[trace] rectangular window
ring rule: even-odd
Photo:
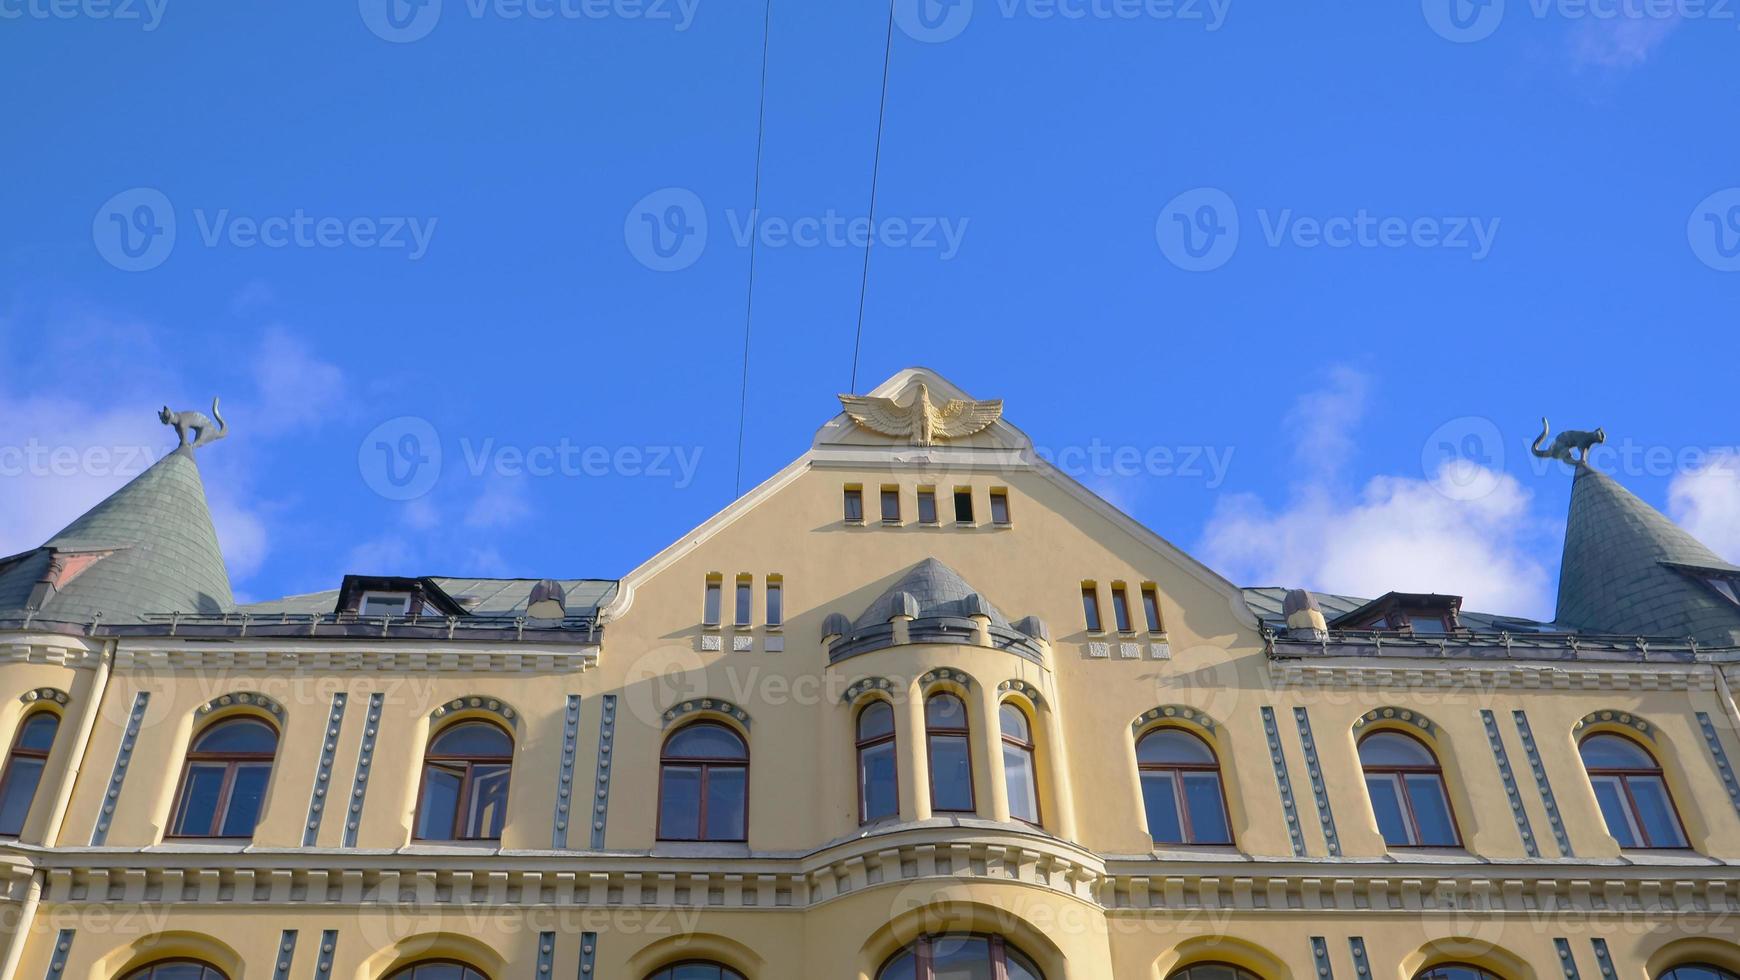
[[[917,490],[918,520],[923,524],[938,524],[935,487],[921,487]]]
[[[932,809],[939,812],[974,812],[971,758],[966,735],[944,734],[930,734],[928,738],[928,758],[931,771]]]
[[[391,593],[365,593],[362,598],[359,612],[364,616],[403,616],[408,615],[411,602],[410,595]]]
[[[900,497],[898,487],[885,485],[880,490],[881,519],[886,523],[898,523],[900,519]]]
[[[1150,633],[1163,633],[1163,621],[1161,617],[1157,589],[1154,584],[1150,583],[1142,586],[1142,596],[1144,611],[1148,629]]]
[[[992,488],[989,494],[991,519],[995,525],[1010,525],[1010,515],[1007,489],[1002,488]]]
[[[783,625],[783,577],[777,574],[770,574],[767,579],[766,590],[766,604],[767,608],[766,625],[770,628],[775,628]]]
[[[1118,632],[1123,633],[1131,632],[1130,614],[1126,588],[1123,583],[1114,582],[1111,587],[1111,591],[1115,625]]]
[[[1093,582],[1084,582],[1081,589],[1084,614],[1088,631],[1096,633],[1102,631],[1102,624],[1096,586]]]
[[[863,507],[861,486],[856,485],[847,485],[844,491],[844,520],[848,522],[862,523],[863,519]]]
[[[752,591],[752,578],[747,575],[739,575],[736,581],[735,602],[735,624],[740,627],[750,625],[751,621]]]
[[[974,522],[972,493],[970,487],[957,487],[954,491],[955,522],[969,524]]]
[[[721,621],[722,582],[719,574],[710,574],[706,581],[703,618],[703,624],[707,626],[718,626]]]

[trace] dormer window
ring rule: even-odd
[[[366,617],[402,617],[408,615],[411,607],[411,597],[408,593],[368,592],[362,596],[359,606],[359,613]]]
[[[1327,623],[1331,629],[1362,631],[1410,631],[1416,635],[1442,635],[1462,630],[1459,618],[1461,596],[1390,592]]]

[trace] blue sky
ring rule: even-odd
[[[0,262],[0,551],[31,547],[127,476],[91,449],[167,446],[157,407],[205,408],[218,393],[237,435],[202,456],[238,593],[256,598],[333,586],[342,572],[618,576],[729,501],[734,492],[749,234],[759,234],[743,472],[748,487],[799,453],[850,382],[869,187],[888,8],[875,3],[773,4],[760,215],[751,222],[763,6],[703,0],[446,0],[433,6],[188,4],[181,0],[0,0],[0,80],[7,98]],[[1740,443],[1729,390],[1740,245],[1740,135],[1721,107],[1736,103],[1740,9],[1559,0],[1326,5],[1154,0],[978,0],[921,9],[899,0],[858,380],[861,391],[909,363],[932,365],[978,396],[1007,398],[1009,417],[1048,449],[1080,451],[1082,481],[1240,581],[1350,591],[1434,587],[1495,610],[1548,615],[1569,478],[1526,455],[1540,419],[1608,431],[1615,474],[1734,559],[1740,551],[1740,485],[1720,448]],[[358,450],[405,436],[408,416],[443,449],[441,477],[413,500],[394,500]],[[567,476],[522,476],[468,457],[562,445],[610,455]],[[81,454],[69,469],[37,457],[59,447]],[[1440,471],[1463,453],[1484,470]]]

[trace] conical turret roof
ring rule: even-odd
[[[1697,638],[1699,642],[1714,645],[1740,645],[1740,606],[1700,579],[1710,575],[1740,577],[1740,568],[1724,561],[1695,538],[1605,474],[1586,464],[1578,464],[1567,521],[1556,618],[1560,624],[1591,632]]]
[[[0,563],[0,621],[30,619],[47,623],[88,624],[100,617],[102,623],[134,622],[151,613],[226,613],[234,608],[232,592],[198,469],[191,452],[183,448],[166,456],[34,550]]]

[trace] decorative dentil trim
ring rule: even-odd
[[[1610,724],[1623,726],[1642,735],[1650,740],[1655,740],[1655,728],[1647,721],[1629,712],[1605,709],[1587,714],[1573,726],[1573,733],[1580,732],[1594,725]]]
[[[970,674],[956,668],[940,667],[928,671],[919,678],[919,686],[921,693],[928,693],[928,689],[934,684],[944,682],[950,682],[961,685],[964,689],[971,690],[976,684]]]
[[[64,691],[51,687],[40,687],[23,692],[18,699],[27,706],[43,702],[48,702],[64,707],[70,703],[70,696]]]
[[[1046,701],[1037,687],[1023,680],[1017,679],[1010,679],[1002,682],[997,686],[998,694],[1015,693],[1025,698],[1037,708],[1044,709],[1046,705]]]
[[[1413,709],[1391,706],[1386,706],[1370,710],[1353,722],[1353,731],[1358,732],[1369,726],[1387,723],[1416,728],[1429,736],[1436,736],[1438,727],[1424,715]]]
[[[259,708],[281,724],[287,719],[286,709],[276,700],[262,693],[246,691],[238,691],[217,696],[196,709],[195,714],[196,719],[205,718],[218,711],[238,706]]]
[[[462,712],[479,711],[495,715],[508,725],[510,730],[517,730],[519,714],[514,708],[498,698],[479,695],[471,695],[451,700],[433,709],[429,716],[431,723],[437,723],[453,714]]]
[[[725,715],[735,720],[746,729],[751,727],[751,718],[746,710],[725,699],[708,697],[686,700],[665,710],[662,716],[666,729],[671,728],[681,719],[692,714],[705,712]]]
[[[885,677],[864,677],[855,681],[847,687],[842,696],[841,703],[849,705],[855,703],[862,695],[875,691],[891,694],[899,688],[896,682]]]
[[[1132,734],[1141,734],[1146,728],[1169,721],[1180,721],[1195,724],[1211,732],[1216,731],[1216,722],[1204,712],[1190,706],[1173,704],[1155,707],[1145,712],[1131,723]]]

